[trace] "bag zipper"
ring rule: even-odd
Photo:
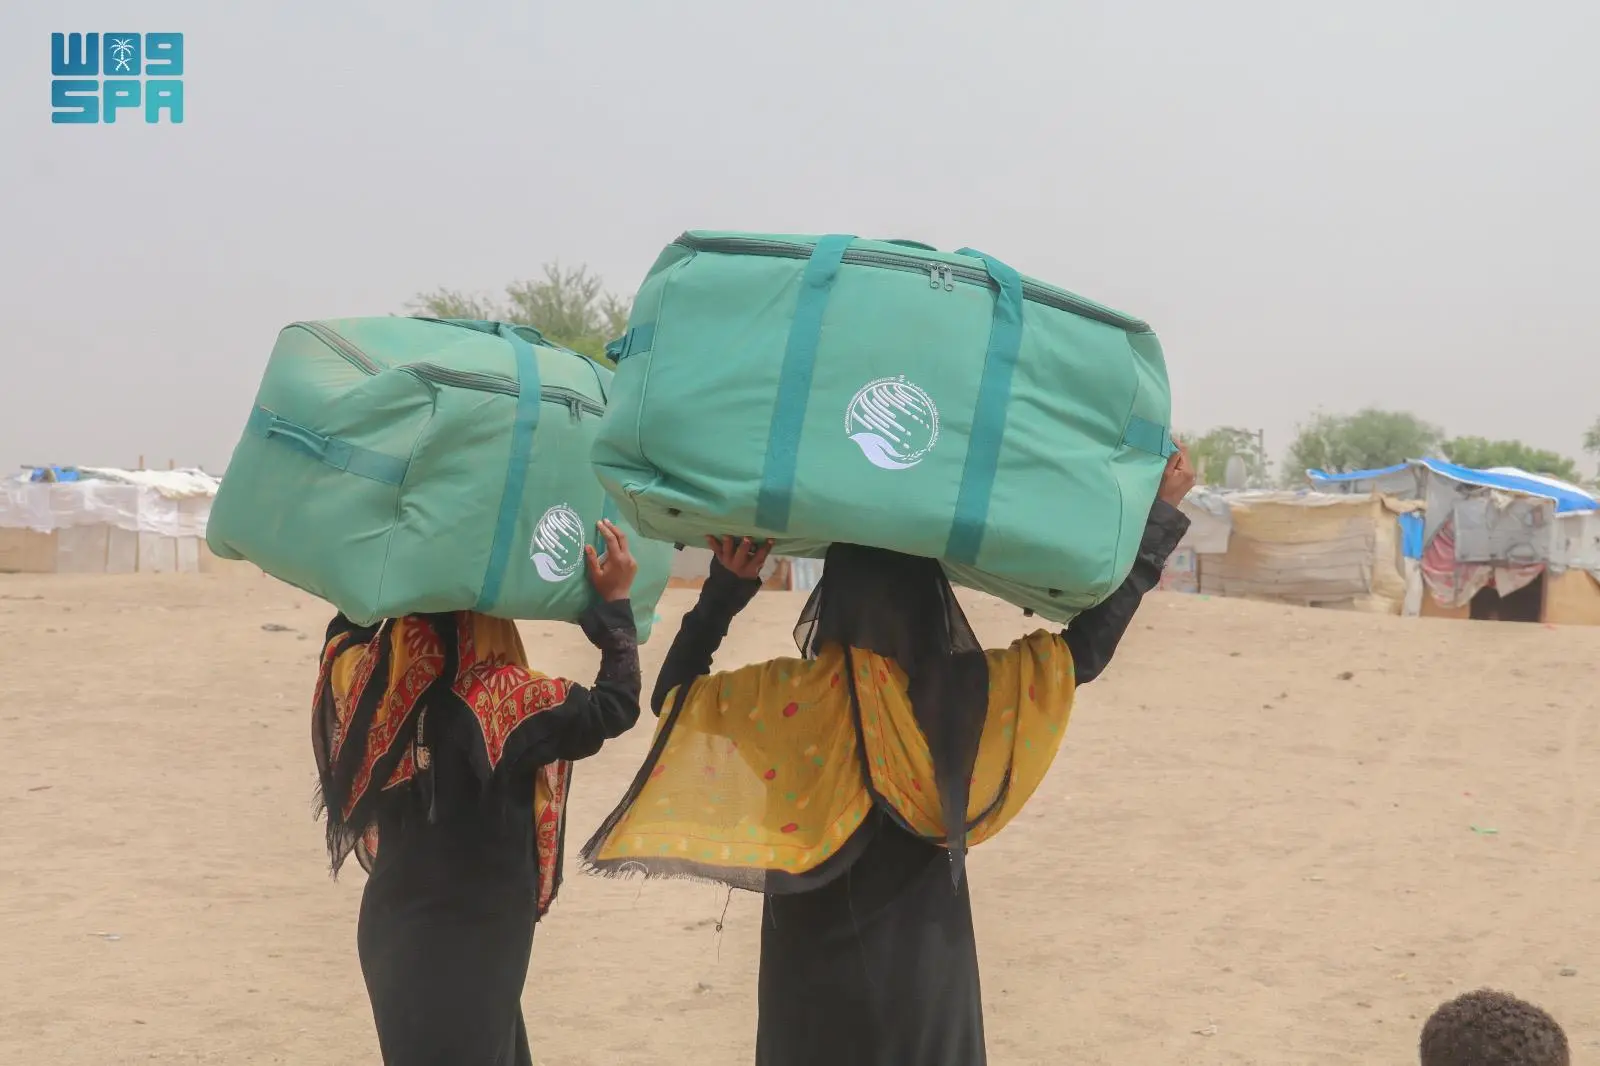
[[[456,370],[427,362],[404,364],[396,369],[433,384],[484,392],[496,393],[515,397],[520,395],[520,388],[517,380],[501,375]]]
[[[953,291],[955,281],[996,288],[986,271],[942,262],[931,262],[925,257],[851,248],[845,251],[842,262],[913,272],[929,276],[930,287]],[[1145,322],[1096,305],[1065,291],[1024,279],[1022,285],[1024,299],[1106,324],[1133,333],[1152,332]],[[798,259],[809,259],[813,249],[808,245],[759,238],[731,237],[707,238],[684,233],[672,243],[692,251],[761,255]]]
[[[507,376],[455,370],[423,361],[394,368],[428,383],[516,397],[522,392],[517,381]],[[353,344],[333,330],[314,322],[299,322],[292,325],[305,329],[322,340],[349,362],[365,373],[375,376],[384,369]],[[605,407],[576,391],[558,386],[543,386],[540,391],[542,401],[566,405],[575,421],[585,414],[604,416]]]
[[[368,357],[358,348],[336,332],[316,322],[296,322],[291,325],[306,330],[321,340],[357,368],[370,375],[377,375],[384,369]]]
[[[601,417],[606,413],[606,408],[578,392],[558,386],[542,386],[541,391],[541,399],[547,402],[561,403],[567,406],[571,412],[574,421],[579,421],[585,414]]]
[[[522,393],[518,381],[505,376],[455,370],[429,363],[414,363],[395,368],[432,384],[517,397]],[[560,404],[567,407],[574,421],[580,420],[584,413],[602,417],[606,410],[604,406],[574,390],[558,386],[541,386],[540,393],[542,401]]]

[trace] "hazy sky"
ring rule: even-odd
[[[983,247],[1031,274],[1147,318],[1164,340],[1180,429],[1231,423],[1265,429],[1275,459],[1307,413],[1377,404],[1411,409],[1458,433],[1516,437],[1577,456],[1582,430],[1600,414],[1600,5],[1580,0],[1342,0],[1334,4],[1285,0],[806,0],[568,0],[259,0],[253,3],[4,0],[0,39],[0,470],[22,462],[226,464],[278,328],[292,319],[387,313],[434,285],[493,291],[553,260],[589,263],[616,289],[632,291],[661,246],[687,227],[858,234]],[[183,126],[69,126],[50,123],[50,32],[185,32],[187,116]]]

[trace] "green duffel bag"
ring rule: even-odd
[[[915,243],[850,238],[691,232],[669,245],[638,292],[627,334],[610,347],[619,367],[594,452],[596,473],[643,534],[689,544],[716,532],[774,538],[781,553],[816,557],[832,542],[853,542],[941,560],[953,580],[1061,622],[1108,597],[1130,570],[1170,451],[1170,391],[1161,347],[1147,324],[1021,275],[993,257],[968,249],[949,255]]]
[[[613,373],[579,354],[549,344],[533,329],[499,323],[390,316],[293,323],[279,333],[250,417],[223,479],[206,528],[208,545],[218,557],[249,560],[271,575],[327,600],[359,625],[405,614],[469,609],[513,619],[575,620],[594,599],[583,556],[586,543],[601,548],[596,522],[609,517],[627,531],[640,568],[632,597],[641,640],[647,636],[670,571],[671,548],[635,535],[595,478],[589,459]]]

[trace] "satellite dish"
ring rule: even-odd
[[[1239,490],[1246,487],[1247,471],[1245,461],[1236,453],[1229,458],[1225,467],[1224,478],[1224,486],[1230,490]]]

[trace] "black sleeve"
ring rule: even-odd
[[[659,716],[667,695],[674,689],[710,672],[714,655],[725,637],[732,620],[753,598],[762,586],[759,579],[740,579],[714,559],[697,605],[683,619],[678,633],[665,658],[652,695],[652,709]]]
[[[1127,578],[1108,599],[1074,618],[1062,635],[1072,655],[1076,684],[1081,685],[1095,679],[1108,664],[1146,593],[1158,585],[1167,559],[1189,527],[1189,519],[1177,508],[1158,499],[1149,516],[1136,560]]]
[[[601,603],[590,608],[580,619],[581,628],[601,653],[600,669],[591,688],[570,683],[563,704],[533,716],[519,726],[517,732],[528,729],[532,734],[519,745],[518,761],[525,765],[538,765],[556,761],[574,761],[597,754],[605,741],[624,734],[638,721],[642,686],[637,637],[631,605],[627,600]]]

